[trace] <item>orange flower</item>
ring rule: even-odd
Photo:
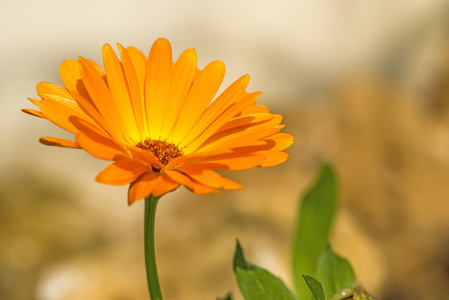
[[[47,136],[40,139],[43,144],[57,146],[83,149],[97,158],[114,161],[95,178],[98,182],[115,185],[130,184],[128,199],[130,204],[151,195],[158,197],[182,185],[197,194],[216,192],[220,189],[238,189],[244,186],[219,175],[215,170],[238,170],[276,165],[285,161],[289,155],[283,151],[293,143],[293,136],[280,132],[282,116],[270,113],[266,107],[254,104],[260,93],[249,93],[245,91],[249,81],[249,75],[242,76],[213,100],[223,80],[225,68],[221,61],[210,62],[202,71],[197,68],[197,57],[194,49],[186,49],[174,64],[172,60],[171,44],[166,40],[161,38],[154,43],[147,59],[137,48],[118,45],[121,61],[117,57],[110,45],[106,44],[102,52],[105,71],[93,61],[81,57],[77,60],[65,60],[59,69],[65,88],[51,83],[42,82],[37,85],[37,91],[42,101],[30,99],[40,110],[23,109],[26,113],[46,119],[76,135],[76,142]]]

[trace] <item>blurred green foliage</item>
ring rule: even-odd
[[[299,217],[296,223],[296,233],[294,237],[294,247],[292,263],[293,275],[298,300],[307,300],[312,298],[316,300],[373,299],[359,287],[352,267],[348,261],[334,253],[328,242],[333,219],[337,208],[337,185],[334,171],[330,165],[323,165],[316,181],[305,194],[300,203]],[[292,300],[296,298],[280,279],[265,270],[247,262],[243,255],[243,251],[238,241],[234,259],[234,270],[240,291],[246,300]]]
[[[308,299],[310,296],[310,292],[302,277],[303,274],[312,275],[316,273],[317,263],[319,257],[324,250],[329,236],[337,205],[337,187],[335,175],[333,169],[328,165],[323,165],[315,182],[305,194],[300,201],[299,210],[297,214],[298,218],[296,222],[293,249],[292,262],[293,280],[297,294],[299,299]]]

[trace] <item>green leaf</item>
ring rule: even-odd
[[[328,299],[326,297],[322,283],[313,277],[309,275],[303,275],[305,281],[315,300],[324,300]]]
[[[234,272],[236,272],[236,269],[239,268],[244,269],[248,269],[252,268],[251,264],[248,264],[246,261],[244,257],[243,250],[240,245],[239,241],[237,239],[236,249],[234,257],[233,266]]]
[[[328,239],[337,204],[337,194],[336,181],[333,169],[328,165],[323,165],[315,183],[303,197],[299,209],[294,238],[292,263],[293,279],[298,298],[302,300],[310,299],[310,293],[306,284],[301,278],[303,274],[315,274],[318,259],[320,255],[324,250]]]
[[[348,261],[334,253],[329,244],[326,248],[319,258],[318,262],[316,274],[316,278],[321,281],[324,287],[327,298],[330,298],[344,289],[356,288],[357,282],[353,269]]]
[[[266,270],[258,267],[247,262],[244,257],[243,251],[238,241],[237,242],[236,251],[234,257],[234,262],[233,266],[239,288],[243,296],[247,300],[295,300],[293,293],[289,290],[281,280]]]

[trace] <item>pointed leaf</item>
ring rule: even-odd
[[[293,274],[293,278],[298,298],[302,300],[310,298],[310,293],[306,284],[301,277],[304,274],[315,274],[318,258],[325,248],[327,242],[336,208],[337,198],[337,194],[336,181],[333,169],[328,165],[322,165],[317,181],[304,196],[301,202],[298,215],[299,217],[296,223],[293,250],[292,266]]]
[[[279,278],[273,275],[266,270],[246,262],[243,252],[238,240],[234,260],[234,270],[239,288],[243,296],[247,300],[276,300],[280,299],[285,300],[296,300],[292,293]]]
[[[234,272],[236,272],[237,267],[241,268],[242,269],[250,269],[251,267],[251,265],[247,263],[245,259],[243,254],[243,250],[240,245],[239,241],[237,239],[236,249],[234,257],[233,266]]]
[[[353,270],[349,262],[345,259],[335,254],[328,244],[326,248],[319,258],[317,267],[316,278],[321,281],[324,287],[326,296],[330,298],[341,291],[348,288],[355,288],[357,284],[356,278]]]
[[[322,283],[313,277],[309,275],[303,275],[305,281],[315,300],[324,300],[328,299],[326,297]]]

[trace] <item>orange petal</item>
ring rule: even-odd
[[[188,189],[193,192],[197,194],[219,193],[220,191],[216,189],[209,186],[204,185],[193,179],[188,177],[188,176],[179,172],[175,170],[167,170],[166,173],[171,179],[182,184]]]
[[[74,97],[76,99],[82,98],[88,101],[89,106],[95,107],[95,106],[86,89],[82,80],[79,68],[79,62],[74,60],[69,59],[64,61],[61,65],[59,70],[61,78],[65,86],[68,90]]]
[[[69,148],[77,148],[77,149],[81,148],[78,144],[77,142],[72,141],[64,139],[57,138],[51,137],[43,137],[39,140],[42,144],[52,146],[66,147]]]
[[[214,136],[219,133],[223,135],[224,134],[231,134],[235,133],[239,131],[244,131],[253,130],[257,128],[259,129],[266,128],[275,128],[280,129],[286,126],[280,124],[283,118],[280,114],[268,114],[262,113],[264,114],[254,114],[247,116],[241,116],[234,118],[228,122],[222,127],[220,128]],[[255,118],[249,123],[243,124],[244,120],[251,117]]]
[[[266,114],[262,114],[263,118],[255,118],[251,116],[247,117],[238,117],[228,122],[206,141],[203,146],[211,142],[225,139],[233,136],[235,137],[239,135],[245,134],[245,132],[256,132],[260,131],[264,129],[276,129],[277,131],[280,129],[277,124],[282,121],[282,116],[278,115]],[[244,123],[246,118],[251,118],[249,123]],[[254,139],[261,138],[254,135]],[[271,135],[267,135],[264,137],[268,137]]]
[[[94,156],[101,159],[108,160],[116,160],[120,157],[126,157],[127,153],[125,149],[116,144],[111,138],[107,136],[97,128],[89,123],[82,120],[73,118],[72,123],[79,128],[80,132],[76,135],[76,140],[81,147],[89,153]]]
[[[248,115],[258,113],[269,113],[269,109],[266,106],[262,105],[255,105],[247,107],[243,111],[242,109],[241,115]]]
[[[228,122],[206,141],[197,151],[202,151],[205,149],[237,148],[253,146],[260,146],[264,145],[268,146],[258,150],[265,150],[273,148],[275,145],[274,141],[270,142],[270,137],[281,129],[283,125],[278,125],[282,120],[282,115],[264,114],[256,114],[252,116],[237,117]],[[245,124],[245,120],[251,122]],[[257,116],[262,116],[259,118],[255,117]]]
[[[162,174],[156,179],[152,194],[155,197],[159,197],[179,187],[180,183],[177,182],[173,180],[168,176],[166,174]]]
[[[242,147],[252,146],[263,145],[267,143],[266,141],[262,140],[262,138],[269,136],[279,131],[279,129],[275,128],[264,128],[260,129],[256,128],[248,131],[237,132],[233,134],[227,135],[218,134],[213,136],[200,147],[197,151],[206,151],[214,149],[230,149]]]
[[[275,115],[271,114],[252,114],[254,115],[236,117],[230,120],[215,133],[216,134],[230,129],[237,128],[241,131],[242,130],[261,124],[262,122],[265,123],[270,120],[274,118]]]
[[[131,58],[129,54],[122,45],[118,44],[120,54],[122,62],[123,69],[126,76],[126,80],[130,94],[133,113],[140,138],[135,140],[143,140],[148,136],[148,132],[146,120],[146,116],[144,114],[144,100],[143,93],[141,95],[141,90],[143,91],[143,86],[142,90],[139,85],[139,80],[137,75]]]
[[[63,82],[65,86],[77,102],[81,109],[96,123],[107,132],[111,132],[111,127],[104,120],[90,96],[82,80],[80,72],[80,66],[78,61],[72,60],[66,60],[61,64],[60,69],[60,75]]]
[[[37,86],[37,91],[39,96],[43,99],[47,99],[61,104],[62,105],[67,107],[72,110],[76,113],[81,115],[85,115],[80,108],[76,101],[68,91],[64,88],[55,84],[50,83],[46,82],[40,82]]]
[[[259,165],[262,167],[269,167],[273,166],[278,165],[286,161],[289,156],[287,153],[278,151],[272,151],[269,150],[265,151],[261,151],[256,153],[258,154],[265,155],[266,159]]]
[[[203,165],[186,165],[176,169],[187,175],[191,178],[195,180],[204,185],[209,186],[215,188],[219,188],[238,189],[244,187],[228,179],[223,177],[216,172],[208,168]]]
[[[133,147],[128,147],[127,149],[131,154],[135,158],[140,160],[147,165],[155,167],[162,170],[163,166],[162,165],[151,151],[142,150],[142,149],[132,146]]]
[[[125,142],[127,137],[126,129],[123,125],[123,121],[108,87],[95,67],[95,66],[85,59],[80,57],[79,60],[81,67],[80,74],[81,72],[82,79],[90,96],[94,102],[100,113],[110,128],[109,134],[117,140],[121,142]]]
[[[129,206],[136,201],[147,197],[151,195],[155,197],[159,197],[177,188],[180,184],[172,180],[171,178],[164,174],[158,176],[152,173],[147,172],[142,175],[139,179],[131,184],[129,189],[128,196],[128,200]]]
[[[267,144],[261,145],[255,145],[243,147],[239,147],[238,149],[232,149],[233,153],[242,155],[259,153],[261,151],[271,150],[272,151],[281,151],[289,147],[293,143],[294,139],[290,134],[282,133],[277,133],[262,139]]]
[[[165,39],[161,38],[155,41],[150,51],[147,63],[147,67],[145,85],[145,92],[146,112],[150,138],[155,139],[160,139],[161,135],[161,130],[166,112],[169,98],[172,69],[172,52],[170,43]]]
[[[40,109],[42,113],[45,117],[47,119],[58,126],[68,131],[76,134],[78,131],[76,127],[69,121],[69,117],[76,116],[79,118],[83,118],[84,116],[77,114],[70,108],[60,103],[45,99],[41,101]]]
[[[173,129],[180,112],[185,102],[189,90],[192,84],[197,67],[197,57],[195,49],[186,49],[179,57],[173,67],[172,80],[169,97],[168,104],[169,109],[166,112],[163,125],[161,131],[161,137],[169,137]],[[173,142],[170,138],[167,142]]]
[[[108,84],[107,79],[105,72],[100,65],[99,65],[94,61],[89,59],[85,59],[90,65],[94,67],[95,70],[106,85]]]
[[[77,143],[87,152],[92,155],[98,158],[105,160],[115,160],[121,157],[126,157],[126,155],[121,151],[118,148],[111,140],[95,134],[94,132],[85,131],[77,134],[76,139]]]
[[[76,129],[68,120],[70,116],[75,116],[82,119],[90,120],[90,118],[82,111],[77,103],[70,93],[64,88],[51,83],[42,82],[37,85],[37,91],[39,95],[43,100],[39,102],[32,102],[38,105],[43,115],[49,120],[58,126],[63,128],[73,133],[78,133]]]
[[[40,107],[40,101],[32,98],[28,98],[28,100],[37,106]]]
[[[224,155],[233,154],[235,150],[223,149],[218,149],[220,150],[215,150],[196,153],[192,153],[186,156],[177,157],[171,161],[166,165],[165,169],[173,169],[177,167],[178,165],[180,166],[188,164],[193,164],[198,163],[204,160],[205,159],[211,159],[216,157],[220,157]],[[257,149],[257,151],[263,150],[267,150],[264,148],[262,149]],[[247,154],[246,152],[245,155]]]
[[[137,49],[133,47],[127,47],[126,52],[129,56],[136,75],[139,88],[140,99],[140,103],[135,105],[134,107],[136,115],[136,118],[138,118],[138,114],[136,112],[137,106],[141,107],[143,128],[142,129],[142,137],[148,137],[148,127],[146,113],[145,98],[144,100],[145,92],[145,83],[146,69],[147,59],[144,54]],[[126,62],[125,55],[122,55],[122,62],[125,68]],[[138,126],[140,126],[138,122]],[[130,87],[131,90],[131,84]],[[139,122],[139,120],[136,121]]]
[[[236,103],[231,106],[224,112],[213,121],[208,128],[207,128],[196,138],[184,149],[184,153],[189,154],[196,150],[202,144],[212,135],[227,122],[238,114],[246,107],[253,104],[261,93],[253,93],[246,96],[242,99]]]
[[[132,64],[136,73],[137,78],[139,85],[140,91],[140,93],[143,97],[144,93],[145,79],[146,71],[146,67],[147,59],[144,54],[137,49],[133,47],[127,47],[126,50],[127,53],[132,62]]]
[[[128,204],[130,205],[136,201],[139,200],[143,199],[147,197],[151,194],[152,191],[154,186],[154,182],[158,176],[153,173],[148,173],[148,172],[143,174],[140,178],[132,183],[131,184],[129,188],[128,195]]]
[[[244,186],[225,177],[223,177],[223,184],[222,188],[230,190],[243,189],[244,187]]]
[[[181,184],[186,186],[190,184],[191,184],[191,179],[186,175],[179,172],[178,171],[169,169],[164,171],[166,175],[170,177],[173,180]]]
[[[30,109],[22,109],[22,112],[26,113],[30,115],[46,119],[44,115],[39,111],[34,110]]]
[[[117,109],[123,123],[122,125],[126,133],[127,137],[133,140],[140,140],[140,135],[136,125],[134,111],[131,102],[130,94],[128,90],[128,86],[122,66],[113,50],[109,44],[105,44],[103,48],[103,61],[106,73],[108,86],[112,97]]]
[[[191,131],[187,132],[186,136],[183,139],[181,145],[187,145],[193,141],[197,137],[219,116],[230,106],[239,100],[239,97],[244,94],[244,92],[249,82],[249,75],[245,75],[240,78],[231,85],[213,101],[203,114],[196,124],[194,126]]]
[[[216,172],[210,169],[203,166],[197,165],[191,164],[193,165],[185,165],[176,169],[187,175],[191,178],[201,183],[201,184],[215,188],[220,188],[222,185],[222,176]]]
[[[263,155],[255,154],[240,155],[242,154],[228,154],[222,156],[211,159],[206,159],[201,162],[201,164],[212,169],[220,170],[241,170],[253,168],[258,166],[267,158]]]
[[[271,140],[275,142],[275,146],[269,149],[272,150],[276,150],[280,151],[285,149],[292,145],[294,141],[294,137],[292,135],[285,133],[277,133],[267,138],[267,140]]]
[[[96,176],[96,181],[107,184],[116,185],[122,185],[130,183],[136,180],[139,176],[148,171],[148,167],[140,162],[136,160],[130,158],[126,158],[117,161],[113,163],[108,166],[101,172]]]
[[[107,138],[110,138],[109,134],[103,131],[103,129],[99,127],[95,124],[93,124],[90,122],[74,116],[72,116],[71,118],[70,116],[70,121],[79,131],[83,131],[88,130],[93,131],[99,135],[103,136]]]
[[[217,92],[224,78],[225,68],[223,62],[219,61],[214,61],[206,66],[201,72],[193,83],[190,89],[183,107],[180,113],[171,137],[175,143],[179,144],[190,131],[210,103]]]

